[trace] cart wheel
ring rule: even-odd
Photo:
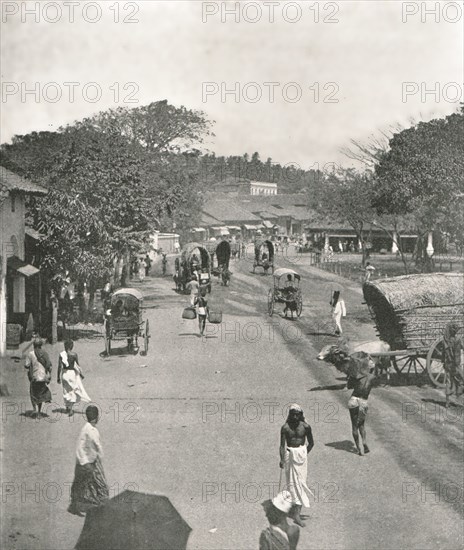
[[[256,264],[254,262],[253,265],[253,273],[255,273]]]
[[[438,338],[431,346],[427,355],[427,372],[431,381],[434,386],[442,388],[446,386],[446,372],[444,368],[443,359],[444,344],[442,338]]]
[[[272,274],[274,274],[274,264],[273,266],[272,264],[271,269]]]
[[[297,312],[297,317],[300,317],[302,312],[303,307],[302,298],[301,294],[299,293],[297,296],[297,307],[296,314]]]
[[[108,356],[110,356],[111,350],[111,337],[107,335],[105,335],[105,354]]]
[[[419,374],[425,371],[426,367],[424,363],[424,357],[420,357],[416,355],[410,355],[412,356],[403,357],[401,360],[401,365],[399,362],[400,360],[395,357],[391,357],[391,362],[395,370],[399,375],[406,374],[409,376],[411,374]]]
[[[274,294],[273,289],[270,289],[268,293],[268,312],[271,317],[273,315],[274,307]]]
[[[147,318],[146,322],[144,336],[144,348],[143,355],[147,355],[148,351],[149,343],[149,337],[150,339],[149,332],[149,322]]]

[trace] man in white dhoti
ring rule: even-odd
[[[60,353],[59,357],[57,378],[57,382],[63,384],[63,394],[66,410],[69,416],[73,416],[73,408],[74,404],[80,401],[90,402],[91,400],[84,388],[82,381],[82,371],[79,365],[78,356],[73,350],[73,340],[66,340],[64,344],[65,350]]]
[[[309,497],[312,493],[307,484],[307,454],[310,452],[314,445],[311,427],[305,421],[302,409],[299,405],[293,404],[290,408],[287,421],[281,428],[280,455],[280,467],[285,469],[286,483],[286,488],[290,493],[292,500],[293,507],[291,515],[297,525],[304,527],[305,525],[301,518],[300,513],[303,506],[309,508],[310,504]]]

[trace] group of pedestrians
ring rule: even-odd
[[[30,384],[30,396],[33,409],[33,416],[40,418],[42,414],[42,404],[51,402],[51,393],[49,387],[52,374],[52,364],[48,353],[42,349],[44,341],[39,336],[33,339],[33,349],[26,355],[25,366]],[[64,402],[68,416],[73,416],[73,406],[80,401],[90,402],[91,400],[84,388],[82,381],[84,376],[80,367],[77,354],[73,350],[73,340],[66,340],[64,344],[64,351],[59,354],[58,362],[57,383],[62,385]]]
[[[71,489],[71,501],[68,512],[83,516],[92,507],[101,505],[109,498],[109,491],[101,461],[103,452],[98,431],[96,427],[99,417],[98,408],[94,405],[88,405],[85,410],[85,414],[87,421],[80,433],[76,448],[76,462],[73,482]],[[33,348],[26,356],[25,365],[30,385],[30,396],[33,409],[33,416],[38,418],[45,416],[42,412],[42,403],[50,403],[52,398],[49,386],[52,376],[52,363],[48,354],[42,347],[44,342],[39,336],[33,339]],[[74,413],[74,406],[81,401],[89,403],[91,399],[84,388],[82,380],[84,377],[77,353],[73,349],[75,344],[69,339],[64,342],[64,349],[58,356],[57,383],[62,385],[63,398],[67,414],[71,417]]]
[[[145,277],[149,275],[152,263],[150,258],[148,254],[143,258],[136,258],[132,265],[132,273],[138,276],[140,282],[144,281]]]

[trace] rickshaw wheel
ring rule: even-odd
[[[143,355],[147,355],[148,351],[149,343],[149,322],[147,318],[145,326],[145,331],[143,336],[144,340],[144,348]]]
[[[274,274],[274,264],[273,266],[272,264],[271,269],[272,274]]]
[[[301,294],[298,294],[297,297],[297,307],[296,314],[297,312],[297,317],[300,317],[302,312],[303,306]]]
[[[431,346],[428,352],[426,363],[427,373],[434,386],[442,388],[446,386],[446,373],[442,359],[444,346],[442,338],[438,338]]]
[[[268,293],[268,312],[271,317],[272,317],[274,309],[274,293],[273,289],[270,289]]]

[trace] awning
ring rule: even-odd
[[[242,229],[238,226],[227,226],[229,230],[235,230],[239,231]]]
[[[271,222],[267,220],[263,220],[262,225],[263,223],[264,227],[269,228],[273,228],[274,226],[275,225]]]
[[[204,232],[207,230],[204,228],[192,228],[191,231],[194,232]]]
[[[329,231],[327,231],[327,233],[328,237],[332,238],[358,238],[356,234],[343,234],[333,233],[333,234]]]
[[[26,277],[29,277],[39,273],[39,269],[25,262],[16,256],[12,256],[7,259],[7,268],[13,270],[22,275]]]
[[[245,229],[250,230],[255,230],[259,229],[259,226],[254,225],[244,224]]]
[[[225,226],[220,228],[221,234],[222,235],[229,235],[230,233],[227,227],[226,228]]]
[[[45,238],[45,235],[40,233],[37,231],[29,227],[26,227],[25,230],[25,234],[35,240],[39,241]]]

